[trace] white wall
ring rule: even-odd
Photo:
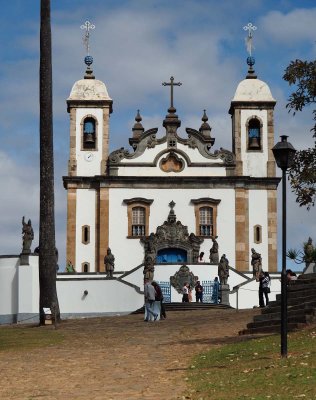
[[[262,258],[262,268],[264,271],[268,271],[268,229],[267,225],[268,221],[268,213],[267,206],[268,208],[267,190],[249,190],[249,249],[254,248],[257,252],[261,254]],[[262,228],[262,242],[258,244],[254,242],[254,226],[259,224]],[[249,264],[249,270],[253,270],[250,262]],[[250,258],[251,261],[251,255]]]
[[[61,274],[57,276],[57,290],[61,315],[66,318],[73,317],[121,314],[129,313],[143,306],[143,294],[127,283],[135,284],[139,289],[143,291],[143,269],[140,268],[123,277],[121,281],[113,279],[106,279],[104,274],[83,275],[71,274]],[[38,319],[39,301],[38,257],[30,256],[30,266],[19,266],[19,258],[2,258],[0,264],[0,324],[17,322],[33,322]],[[258,306],[258,283],[253,281],[249,283],[246,277],[251,278],[252,274],[241,274],[231,269],[228,281],[231,291],[236,286],[244,282],[248,283],[240,287],[238,294],[238,305],[240,309]],[[217,274],[217,266],[205,264],[193,264],[188,267],[199,280],[213,280]],[[177,272],[181,265],[155,265],[155,281],[169,281],[171,276]],[[271,274],[272,282],[270,300],[274,300],[276,294],[280,292],[280,274]],[[181,301],[182,295],[178,293],[172,288],[172,302]],[[230,303],[231,307],[237,307],[237,294],[230,294]],[[83,294],[86,289],[87,295]]]
[[[69,281],[61,280],[57,280],[57,288],[59,303],[61,314],[100,314],[104,313],[111,314],[130,313],[141,307],[144,303],[142,294],[136,292],[134,288],[115,280],[98,279],[94,280],[84,280],[78,278]],[[89,291],[87,295],[83,294],[85,290]]]
[[[5,316],[9,316],[17,314],[18,310],[18,299],[17,295],[18,291],[18,275],[17,270],[19,263],[19,259],[17,256],[10,258],[0,258],[0,315],[4,320]]]
[[[174,209],[178,220],[184,225],[188,226],[189,233],[196,233],[194,205],[191,203],[191,199],[205,197],[209,197],[222,200],[218,206],[217,231],[220,255],[225,253],[233,267],[235,264],[235,194],[233,189],[189,189],[148,189],[144,191],[143,189],[118,189],[110,189],[109,199],[110,209],[110,219],[109,223],[110,229],[110,241],[109,245],[115,257],[115,269],[121,271],[127,271],[141,264],[144,258],[144,250],[139,239],[127,239],[128,227],[127,206],[123,202],[124,199],[137,197],[143,197],[154,200],[150,207],[149,228],[149,233],[156,232],[156,228],[161,225],[167,220],[170,209],[168,205],[172,200],[177,204]],[[207,262],[209,258],[209,251],[212,245],[211,239],[205,239],[200,250],[205,252],[205,258]]]
[[[96,195],[95,190],[91,189],[78,189],[77,192],[76,219],[76,268],[77,272],[81,272],[82,263],[86,262],[90,262],[90,272],[95,272],[95,217],[96,199]],[[82,227],[85,225],[90,226],[90,242],[87,244],[82,243]]]

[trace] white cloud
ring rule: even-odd
[[[310,43],[311,46],[316,39],[316,7],[307,9],[299,8],[293,10],[287,13],[283,13],[279,11],[272,11],[260,19],[260,26],[262,26],[266,36],[270,36],[275,41],[284,45],[293,47],[305,41]]]
[[[216,148],[231,148],[231,122],[228,109],[238,83],[246,74],[243,24],[249,22],[249,13],[258,27],[255,42],[260,78],[268,82],[278,103],[275,113],[276,142],[280,134],[287,134],[291,143],[298,149],[312,144],[310,129],[312,122],[310,110],[292,117],[285,108],[288,87],[282,80],[282,71],[296,51],[303,58],[316,51],[316,8],[299,8],[296,1],[285,2],[287,12],[281,11],[275,2],[271,6],[262,1],[244,0],[237,8],[232,6],[230,1],[161,1],[128,2],[110,6],[105,2],[79,2],[71,13],[62,2],[52,5],[54,108],[56,219],[56,237],[61,263],[65,261],[66,192],[63,188],[61,176],[67,173],[69,138],[69,116],[66,111],[66,100],[75,81],[83,77],[85,69],[83,61],[85,53],[82,43],[81,23],[89,17],[96,27],[91,36],[91,53],[95,60],[93,66],[96,77],[104,81],[114,102],[114,110],[110,122],[110,150],[123,146],[127,148],[136,110],[140,108],[145,129],[159,127],[159,136],[165,132],[162,123],[169,105],[170,92],[160,84],[173,76],[184,84],[175,90],[175,105],[182,125],[178,132],[185,138],[185,126],[199,129],[203,109],[207,110]],[[14,43],[14,56],[4,57],[0,66],[2,89],[0,95],[1,112],[2,148],[0,155],[0,180],[3,191],[0,229],[3,252],[19,252],[21,244],[21,217],[31,218],[36,230],[38,224],[39,170],[38,57],[39,46],[38,29],[38,15],[24,22],[28,33],[13,38],[10,42],[2,41],[10,48]],[[305,214],[292,199],[289,205],[289,229],[294,240],[301,243],[315,227],[310,217],[313,213]]]

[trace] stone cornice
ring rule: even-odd
[[[234,109],[264,109],[266,110],[270,109],[274,109],[275,105],[276,105],[276,101],[232,101],[228,112],[232,115]]]
[[[109,112],[112,113],[113,109],[113,100],[67,100],[67,112],[69,113],[71,108],[104,108],[109,107]]]
[[[192,176],[188,177],[180,176],[148,176],[144,177],[136,176],[95,176],[91,177],[77,176],[63,176],[63,182],[65,189],[72,188],[82,189],[89,188],[99,189],[99,187],[120,188],[163,188],[167,189],[184,188],[221,188],[230,189],[241,188],[263,190],[272,189],[276,189],[282,178],[276,177],[267,177],[231,176],[206,177],[204,176]]]

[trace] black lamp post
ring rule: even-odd
[[[278,142],[272,149],[278,167],[282,169],[282,261],[281,284],[281,357],[287,357],[287,287],[286,264],[286,170],[293,165],[294,157],[296,151],[291,143],[287,142],[287,135],[281,135],[281,142]]]

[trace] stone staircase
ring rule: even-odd
[[[297,330],[311,323],[316,323],[316,273],[311,274],[301,274],[296,281],[292,281],[287,287],[288,291],[288,295],[287,299],[288,305],[288,331],[292,331]],[[281,326],[281,294],[276,295],[276,301],[270,302],[269,307],[263,308],[261,314],[255,316],[253,322],[247,324],[247,328],[239,332],[240,335],[246,334],[269,333],[276,333],[280,332]]]
[[[225,309],[230,308],[232,307],[223,304],[201,303],[192,302],[186,303],[178,302],[175,302],[171,303],[165,303],[165,308],[167,313],[171,311],[185,311],[200,310],[221,309]],[[132,313],[133,314],[139,314],[144,313],[144,307],[142,307]]]

